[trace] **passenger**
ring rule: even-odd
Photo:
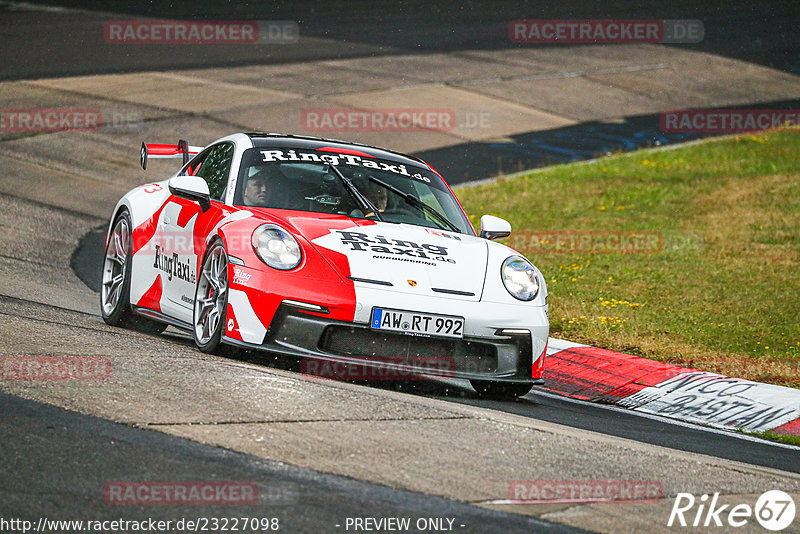
[[[370,181],[363,190],[364,196],[377,208],[379,213],[383,213],[386,209],[388,200],[387,191],[385,188],[375,183]],[[372,212],[367,213],[364,217],[373,217],[376,215]]]

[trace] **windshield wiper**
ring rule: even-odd
[[[377,220],[382,221],[384,220],[380,214],[378,208],[371,203],[357,188],[350,179],[344,176],[333,164],[327,165],[327,169],[332,170],[351,194],[364,213],[372,212]]]
[[[425,212],[431,215],[446,225],[449,229],[458,233],[462,233],[460,229],[442,214],[413,195],[403,191],[371,175],[367,178],[372,182],[375,183],[391,191],[404,199],[409,204],[416,207]]]

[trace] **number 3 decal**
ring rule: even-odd
[[[147,193],[154,193],[163,189],[162,185],[156,184],[150,184],[144,188],[144,192]]]

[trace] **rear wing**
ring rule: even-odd
[[[182,158],[182,165],[184,165],[189,161],[190,157],[199,153],[204,147],[189,146],[187,141],[180,139],[177,145],[165,144],[142,143],[140,155],[140,161],[142,168],[146,170],[147,166],[147,162],[149,158]]]

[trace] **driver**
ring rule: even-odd
[[[249,178],[246,183],[243,196],[245,206],[264,207],[277,204],[283,178],[283,174],[278,169],[273,166],[263,166],[258,172]]]

